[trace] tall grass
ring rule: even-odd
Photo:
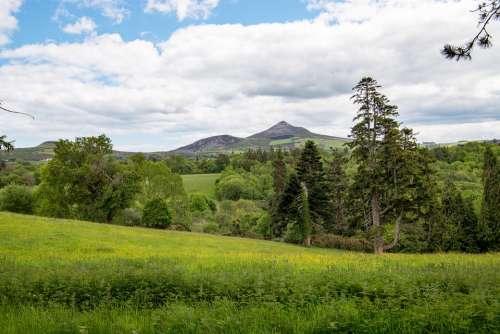
[[[254,240],[218,237],[199,234],[129,228],[0,213],[0,333],[58,332],[119,333],[312,333],[352,332],[361,333],[421,332],[482,333],[500,332],[500,259],[498,254],[478,255],[449,254],[419,255],[388,254],[383,256],[321,249],[306,249],[291,245]]]

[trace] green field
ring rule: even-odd
[[[150,230],[0,213],[0,333],[325,333],[494,333],[500,331],[500,258],[499,254],[477,255],[446,254],[424,255],[387,254],[383,256],[317,249],[309,249],[280,243],[179,232]]]
[[[185,188],[188,194],[193,193],[201,193],[206,195],[211,198],[215,198],[215,182],[220,176],[220,174],[196,174],[194,175],[184,175],[182,176]]]

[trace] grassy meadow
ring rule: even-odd
[[[215,199],[215,182],[220,176],[220,174],[195,174],[191,175],[182,175],[184,186],[188,194],[195,193],[200,193],[204,194],[210,198]]]
[[[281,243],[169,231],[163,231],[0,213],[0,333],[307,333],[494,333],[500,331],[500,256],[496,254],[477,255],[449,254],[418,255],[388,254],[383,256],[319,249],[309,249]]]

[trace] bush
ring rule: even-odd
[[[315,235],[312,240],[314,246],[325,248],[331,248],[347,250],[365,252],[373,252],[373,247],[371,243],[366,240],[350,238],[342,236],[331,234],[321,234],[319,235]]]
[[[4,211],[8,211],[16,213],[31,214],[33,213],[34,203],[34,197],[31,188],[25,186],[15,185],[10,185],[0,190],[0,210]]]
[[[216,206],[214,202],[205,195],[200,193],[195,193],[190,195],[189,200],[190,198],[190,208],[191,212],[204,212],[207,210],[214,212],[216,211]]]
[[[203,226],[203,232],[205,233],[214,234],[218,234],[220,231],[218,226],[216,223],[210,222],[212,223],[208,223]]]
[[[113,219],[112,223],[116,225],[129,226],[140,226],[142,223],[142,217],[141,213],[137,210],[133,208],[126,208],[128,209],[121,210]]]
[[[143,217],[143,225],[146,227],[161,229],[166,229],[172,223],[172,219],[167,205],[165,201],[159,198],[157,198],[147,202],[144,208]]]

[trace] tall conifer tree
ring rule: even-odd
[[[491,250],[500,250],[500,167],[496,157],[490,147],[487,147],[484,156],[483,183],[484,184],[481,212],[481,236],[483,240],[482,245],[482,251]]]

